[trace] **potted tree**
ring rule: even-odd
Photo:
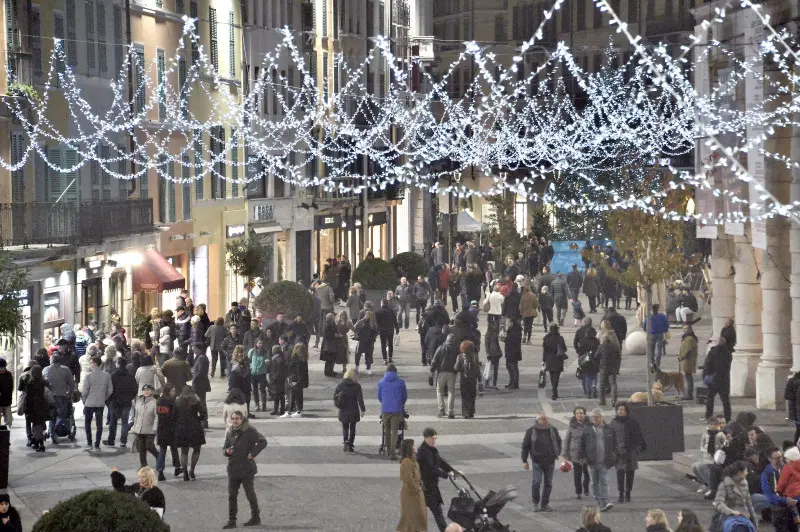
[[[267,285],[256,298],[254,305],[264,318],[274,319],[278,313],[282,313],[288,320],[299,314],[303,316],[304,321],[308,324],[314,324],[314,303],[312,297],[306,288],[297,283],[289,281],[283,281]]]
[[[393,290],[400,281],[395,270],[389,263],[381,259],[374,258],[363,260],[356,269],[353,275],[353,282],[361,283],[362,289],[366,291],[366,298],[377,306],[381,300],[385,297],[387,290]]]
[[[393,267],[398,278],[405,276],[412,282],[420,275],[426,277],[428,272],[428,268],[422,255],[414,252],[404,252],[394,256],[389,260],[389,264]]]
[[[170,532],[170,527],[145,502],[129,494],[107,490],[91,490],[60,502],[41,517],[32,528],[32,532],[72,532],[78,530],[88,530],[108,532],[137,532],[145,530],[152,532]]]
[[[262,244],[259,239],[253,236],[246,236],[246,237],[226,242],[225,246],[227,262],[231,269],[236,275],[247,278],[249,286],[252,287],[254,278],[264,276],[272,260],[273,250],[273,246]]]

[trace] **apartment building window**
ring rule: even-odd
[[[613,11],[618,17],[622,17],[621,8],[621,0],[610,0],[609,2],[610,6]]]
[[[225,153],[225,129],[221,126],[216,126],[211,129],[210,148],[211,153],[214,158],[214,174],[211,181],[212,185],[212,189],[211,194],[213,199],[224,199],[226,196],[226,183],[225,179],[226,175],[226,167],[224,157],[219,157]]]
[[[199,51],[198,44],[196,40],[191,40],[191,51],[192,63],[195,64],[199,61]],[[190,1],[190,17],[194,19],[198,19],[198,5],[196,1]]]
[[[175,9],[177,13],[182,14],[184,13],[185,9],[185,5],[184,0],[176,0],[175,5]]]
[[[365,73],[367,93],[370,95],[374,95],[374,88],[373,77],[370,66],[369,62],[365,67]]]
[[[328,20],[328,4],[327,0],[322,0],[322,36],[327,38],[328,34],[328,30],[327,26]]]
[[[672,17],[673,15],[674,9],[674,5],[673,0],[665,0],[664,4],[665,8],[665,12],[664,15],[667,19]]]
[[[169,222],[168,216],[169,200],[167,190],[171,181],[168,180],[170,163],[168,161],[166,154],[159,154],[158,159],[158,168],[156,172],[156,177],[158,185],[159,215],[159,220],[161,223],[165,223]]]
[[[647,10],[646,16],[646,20],[651,20],[655,18],[655,0],[647,0],[646,8]]]
[[[290,29],[294,29],[294,4],[293,0],[287,0],[286,24]]]
[[[378,6],[378,30],[380,35],[384,34],[386,30],[385,19],[385,6],[382,0]]]
[[[183,220],[191,220],[191,180],[190,171],[191,163],[189,155],[183,155],[182,158],[181,170],[183,183],[182,186],[182,216]]]
[[[24,202],[25,196],[25,168],[23,167],[12,172],[12,202],[17,203]],[[25,152],[25,135],[20,132],[12,132],[10,140],[11,142],[11,165],[19,164],[22,160]]]
[[[121,157],[117,165],[117,173],[122,176],[128,176],[129,173],[128,168],[128,159],[124,157]],[[119,154],[125,154],[127,150],[124,146],[120,145],[117,148]],[[124,198],[127,199],[129,189],[126,181],[125,190],[125,194]]]
[[[637,23],[639,16],[639,8],[638,10],[640,0],[628,0],[628,11],[627,22],[632,23]]]
[[[602,69],[603,63],[603,55],[599,53],[595,53],[593,57],[593,67],[592,71],[594,72],[598,72]]]
[[[97,161],[91,161],[90,165],[91,183],[91,194],[93,202],[99,202],[101,198],[101,172],[100,163]]]
[[[54,36],[59,39],[62,44],[62,51],[64,51],[65,22],[63,13],[54,13]],[[56,80],[56,86],[61,88],[61,77],[66,73],[66,66],[63,60],[58,60],[57,69],[58,77]]]
[[[144,174],[139,177],[139,199],[149,199],[149,172],[145,172]]]
[[[242,24],[249,24],[249,2],[246,0],[240,0],[240,7],[242,22]]]
[[[272,114],[276,116],[280,114],[279,107],[279,103],[280,81],[278,75],[278,71],[273,68],[271,72],[271,90],[272,110]]]
[[[135,99],[137,112],[141,112],[146,107],[146,88],[144,80],[145,74],[145,63],[144,48],[142,44],[135,43],[134,46],[134,51],[136,59],[136,62],[134,66],[136,89]]]
[[[176,194],[175,171],[175,163],[173,159],[168,163],[169,179],[166,183],[168,200],[168,222],[172,223],[176,222]]]
[[[201,128],[194,131],[193,138],[195,161],[194,167],[195,169],[195,196],[196,200],[200,200],[204,199],[204,172],[203,157],[202,134]]]
[[[7,44],[8,48],[18,52],[20,46],[20,40],[17,16],[17,0],[5,0],[5,9],[7,29]],[[9,58],[12,56],[9,53]]]
[[[209,7],[209,30],[211,63],[214,69],[218,71],[218,37],[217,18],[216,9]]]
[[[572,0],[565,0],[563,5],[560,11],[561,13],[561,33],[567,33],[571,31],[572,21]],[[584,0],[578,0],[579,2]]]
[[[506,42],[507,38],[506,19],[504,15],[499,15],[495,17],[495,41],[500,42]]]
[[[454,24],[455,29],[454,40],[471,40],[472,38],[471,17],[465,17],[462,22],[463,26],[463,33],[462,31],[463,39],[459,34],[459,27],[457,23]]]
[[[63,172],[59,170],[55,170],[48,165],[47,174],[47,182],[46,186],[47,194],[47,201],[52,203],[61,198],[61,202],[76,202],[79,198],[79,192],[77,175],[77,171]],[[71,149],[49,148],[47,151],[48,162],[53,166],[60,169],[77,167],[78,161],[78,155],[76,151]],[[62,158],[64,162],[64,166],[62,168]]]
[[[375,36],[374,6],[374,0],[368,0],[366,4],[366,25],[367,37],[370,38]]]
[[[89,71],[90,76],[96,67],[96,44],[94,34],[95,30],[94,17],[94,1],[88,0],[84,3],[85,11],[85,16],[87,61],[87,64]]]
[[[290,108],[294,106],[295,100],[294,74],[294,67],[290,66],[288,70],[287,77],[287,94],[286,92],[287,106]]]
[[[105,4],[102,0],[96,4],[97,36],[98,60],[98,69],[101,75],[105,75],[107,72],[107,59],[106,36],[106,21]]]
[[[236,137],[236,129],[231,127],[231,142],[230,159],[231,171],[232,193],[232,197],[235,198],[239,197],[239,188],[238,147],[237,145],[238,141]]]
[[[235,37],[234,12],[230,10],[228,19],[229,35],[229,51],[230,77],[235,80],[236,74],[236,60]]]
[[[277,168],[272,171],[273,189],[273,198],[281,198],[285,196],[286,189],[285,184],[282,178],[279,174],[279,170]]]
[[[603,23],[602,18],[603,13],[597,6],[592,6],[593,24],[592,28],[596,29],[601,28]]]
[[[339,39],[339,34],[340,29],[339,20],[340,16],[339,1],[337,0],[333,0],[332,5],[332,18],[333,30],[332,35],[334,39]]]
[[[101,196],[104,201],[111,200],[111,189],[112,187],[111,174],[104,169],[101,169]],[[99,149],[101,158],[105,160],[110,159],[111,155],[110,147],[106,145],[101,145]]]
[[[167,120],[166,94],[165,77],[165,57],[163,49],[157,49],[157,81],[158,85],[157,87],[159,116],[159,120],[163,122]]]
[[[328,98],[329,89],[328,86],[328,53],[323,51],[323,70],[321,78],[323,86],[323,97],[326,101]]]
[[[263,170],[260,158],[248,151],[246,154],[246,178],[248,181],[245,186],[246,198],[266,198],[265,181],[262,174]]]
[[[586,28],[586,13],[587,3],[591,3],[591,8],[594,9],[593,5],[592,0],[576,0],[576,7],[577,29],[579,31],[584,31]]]
[[[271,19],[273,28],[281,28],[280,10],[280,6],[281,0],[273,0],[271,3],[272,9],[271,13],[272,15]]]
[[[126,48],[123,45],[123,33],[122,14],[121,7],[114,5],[113,10],[114,44],[115,43],[114,49],[115,73],[115,77],[119,79],[124,61],[123,57],[126,52]]]
[[[379,76],[379,97],[382,101],[383,100],[385,96],[386,84],[386,76],[385,72],[381,72]]]
[[[39,10],[32,10],[31,15],[31,21],[30,25],[31,29],[31,42],[33,65],[33,73],[34,79],[39,80],[43,74],[42,69],[41,31],[41,16]]]
[[[71,66],[78,66],[78,59],[77,46],[75,0],[66,0],[65,4],[66,12],[66,23],[67,57],[68,64]]]
[[[188,118],[188,103],[186,100],[186,91],[187,67],[185,58],[181,57],[178,60],[178,74],[179,96],[180,100],[179,104],[182,118]]]

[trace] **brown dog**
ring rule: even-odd
[[[655,366],[652,366],[652,372],[656,381],[662,385],[664,392],[670,388],[674,388],[680,397],[684,396],[685,385],[683,375],[679,372],[664,372],[659,368]]]

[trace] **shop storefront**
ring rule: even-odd
[[[71,300],[72,290],[72,271],[63,271],[58,274],[47,277],[42,281],[41,286],[42,327],[41,336],[43,340],[42,347],[48,347],[60,337],[60,326],[67,322],[67,318],[71,313],[72,304]]]
[[[337,257],[343,253],[347,254],[350,247],[350,233],[352,232],[347,230],[347,226],[341,214],[315,215],[314,224],[315,258],[314,269],[315,274],[320,276],[328,259]]]
[[[387,215],[386,210],[368,214],[369,232],[369,239],[365,246],[368,249],[370,249],[375,257],[388,260],[389,256]]]
[[[184,276],[158,251],[154,249],[149,249],[142,253],[142,261],[133,267],[132,278],[132,289],[135,296],[136,306],[141,313],[147,313],[153,308],[174,310],[176,298],[179,291],[185,288],[186,282]]]

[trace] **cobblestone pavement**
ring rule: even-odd
[[[265,529],[279,531],[394,531],[399,515],[399,466],[376,453],[380,442],[379,406],[374,390],[385,369],[380,363],[371,377],[361,372],[368,416],[358,426],[355,455],[342,453],[340,428],[331,395],[338,381],[323,377],[317,350],[311,350],[311,386],[307,391],[303,419],[276,419],[259,412],[252,424],[268,437],[269,447],[258,457],[259,471],[256,481]],[[438,431],[441,455],[466,474],[481,493],[509,485],[518,487],[518,498],[500,513],[501,520],[520,532],[546,529],[556,532],[572,531],[579,527],[580,509],[586,500],[575,500],[571,474],[556,473],[552,501],[552,514],[531,513],[531,474],[522,470],[519,453],[522,437],[536,413],[547,412],[562,431],[576,404],[594,409],[596,402],[585,400],[574,374],[576,358],[572,352],[560,386],[560,400],[550,402],[548,393],[537,388],[536,378],[541,360],[542,329],[540,323],[530,346],[524,346],[519,390],[511,392],[502,389],[507,379],[502,363],[498,391],[490,390],[478,399],[476,419],[438,419],[435,392],[427,383],[427,369],[419,365],[418,336],[414,330],[403,331],[394,359],[409,388],[409,436],[420,442],[423,427],[434,426]],[[48,445],[46,453],[34,453],[24,446],[24,422],[19,418],[12,429],[10,488],[13,503],[21,510],[27,528],[54,503],[87,489],[110,486],[109,474],[113,465],[133,479],[139,456],[119,449],[104,448],[97,454],[84,451],[81,420],[76,444]],[[161,485],[167,500],[166,519],[174,531],[218,531],[227,518],[226,461],[221,452],[224,434],[221,412],[227,383],[216,377],[209,398],[210,427],[197,470],[197,482],[185,482],[171,477]],[[680,508],[693,508],[705,523],[710,522],[711,504],[699,499],[692,484],[665,462],[644,462],[637,473],[633,502],[619,505],[602,518],[613,530],[643,530],[646,509],[660,506],[674,520]],[[620,387],[620,398],[645,389],[644,357],[624,356]],[[687,450],[697,448],[702,430],[700,405],[684,403]],[[760,424],[778,441],[792,434],[781,412],[758,412]],[[663,366],[665,370],[677,367],[676,357],[680,333],[675,329]],[[734,414],[743,409],[754,409],[753,399],[733,399]],[[710,333],[707,317],[696,328],[702,346]],[[451,484],[443,481],[440,486],[446,502],[457,493]],[[574,330],[571,318],[562,330],[570,346]],[[240,494],[240,520],[247,520],[247,505]],[[632,330],[635,319],[631,312],[625,312]],[[614,494],[614,477],[609,477],[610,489]],[[437,530],[433,520],[429,519],[429,530]]]

